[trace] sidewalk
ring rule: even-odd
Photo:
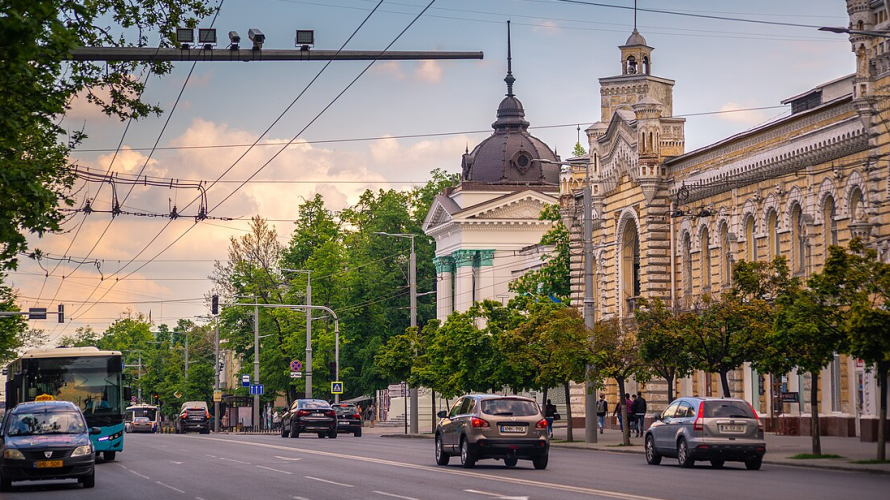
[[[763,463],[769,464],[886,474],[890,475],[890,464],[857,464],[851,462],[876,459],[877,443],[864,443],[855,437],[831,437],[825,436],[821,437],[822,453],[838,455],[843,458],[807,459],[793,459],[788,457],[800,454],[810,454],[812,450],[811,436],[780,436],[769,433],[765,435],[767,450]],[[644,460],[643,438],[631,437],[632,446],[626,447],[621,445],[622,437],[618,430],[607,430],[602,434],[597,434],[598,442],[594,444],[584,443],[584,428],[573,429],[574,442],[566,442],[567,428],[558,424],[554,428],[554,437],[550,445],[555,448],[571,448],[602,452],[635,453],[640,455],[640,460]],[[405,434],[402,428],[378,426],[372,429],[366,426],[363,430],[363,435],[397,438],[421,438],[432,439],[432,434],[427,432],[429,425],[421,427],[422,432],[418,434]],[[673,459],[665,458],[667,462]]]

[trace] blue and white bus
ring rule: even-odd
[[[116,453],[123,450],[125,406],[129,400],[129,388],[124,388],[122,382],[122,356],[120,351],[101,351],[94,347],[76,348],[37,348],[29,351],[7,366],[6,405],[10,409],[20,402],[51,399],[73,402],[80,407],[89,426],[101,428],[101,434],[91,436],[96,452],[101,452],[105,460],[114,460]]]

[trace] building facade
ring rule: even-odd
[[[581,224],[583,213],[580,192],[589,168],[594,226],[594,294],[597,318],[632,315],[638,298],[659,298],[678,307],[692,307],[705,294],[716,294],[729,287],[734,262],[769,260],[780,254],[788,259],[793,275],[803,277],[820,270],[830,245],[845,245],[856,236],[876,247],[885,262],[890,258],[888,159],[887,99],[890,82],[890,39],[859,35],[851,36],[858,72],[814,88],[782,102],[792,106],[790,115],[691,152],[684,152],[684,120],[672,117],[672,80],[652,75],[653,50],[636,30],[620,49],[621,75],[601,79],[602,119],[587,129],[590,155],[573,159],[560,175],[561,203],[565,221],[570,224],[575,257],[573,263],[573,304],[580,304],[583,293]],[[820,416],[825,434],[871,438],[876,430],[877,385],[873,375],[856,359],[839,356],[821,374]],[[730,374],[732,394],[749,400],[773,429],[807,433],[812,408],[809,399],[809,376],[793,373],[773,377],[758,373],[747,366]],[[890,28],[883,1],[849,0],[850,27],[867,30]],[[720,395],[718,374],[699,373],[677,382],[677,395]],[[631,383],[629,389],[642,389],[654,410],[668,401],[664,382],[653,381],[644,387]],[[578,414],[583,414],[583,388],[572,398]],[[781,393],[799,393],[800,403],[782,403]]]

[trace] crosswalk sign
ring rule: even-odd
[[[343,394],[343,385],[342,381],[335,381],[331,383],[331,393],[334,394]]]

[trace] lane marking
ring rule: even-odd
[[[317,481],[331,484],[344,487],[355,487],[352,485],[346,484],[319,478],[308,476],[303,476],[308,479]]]
[[[231,459],[223,457],[218,457],[219,459],[220,460],[233,462],[245,465],[252,465],[249,463],[233,459]]]
[[[218,458],[218,457],[213,455],[207,454],[205,456],[213,458]]]
[[[302,458],[288,457],[278,456],[274,456],[274,458],[275,458],[287,461],[298,461],[302,460]]]
[[[494,497],[503,500],[528,500],[529,496],[508,496],[499,494],[469,489],[465,489],[464,492],[472,493]]]
[[[195,500],[204,500],[203,498],[199,497],[195,497]]]
[[[304,497],[296,496],[295,496],[290,497],[294,500],[310,500]]]
[[[129,471],[130,472],[144,479],[149,480],[151,479],[149,477],[128,469]]]
[[[256,465],[255,467],[263,469],[281,473],[290,475],[294,473],[288,471],[284,471],[272,468],[259,465]]]
[[[494,476],[455,468],[422,465],[375,458],[357,455],[353,455],[262,443],[209,437],[201,439],[216,441],[223,443],[278,450],[288,452],[297,452],[312,455],[365,462],[394,467],[425,471],[435,473],[468,477],[492,482],[496,482],[569,492],[594,496],[601,496],[623,500],[668,500],[663,497],[654,497],[630,494],[614,491],[529,480],[513,477]]]
[[[418,500],[418,499],[411,497],[398,495],[390,493],[379,491],[373,491],[373,493],[374,493],[385,496],[402,499],[405,500]]]
[[[178,492],[182,494],[185,494],[185,491],[179,489],[169,485],[163,483],[159,481],[156,481],[156,483],[167,488]]]
[[[184,462],[178,461],[174,461],[170,460],[170,462],[177,465],[180,465]]]

